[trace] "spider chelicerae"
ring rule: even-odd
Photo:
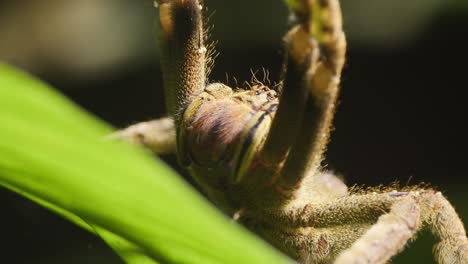
[[[144,145],[156,153],[176,153],[181,165],[188,170],[203,194],[225,213],[288,255],[302,263],[384,263],[403,249],[408,241],[423,228],[429,228],[437,240],[434,249],[435,259],[440,263],[468,263],[468,243],[463,224],[451,205],[441,193],[428,188],[417,186],[392,190],[394,187],[361,190],[350,189],[335,175],[322,169],[321,164],[329,135],[339,89],[340,77],[345,59],[346,42],[342,27],[341,8],[338,0],[287,0],[289,8],[297,23],[284,37],[284,60],[282,78],[278,85],[271,87],[257,80],[243,88],[233,88],[221,83],[209,83],[207,78],[213,61],[212,48],[205,44],[207,38],[203,22],[203,3],[198,0],[157,0],[161,28],[160,44],[167,109],[170,117],[137,124],[119,132],[118,136]]]

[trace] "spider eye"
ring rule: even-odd
[[[257,91],[256,90],[255,95],[260,95],[260,93],[261,92]]]
[[[264,92],[267,92],[269,89],[265,87],[262,89]]]

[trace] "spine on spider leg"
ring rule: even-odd
[[[197,95],[203,91],[206,83],[206,54],[207,50],[204,43],[205,34],[203,30],[203,23],[201,11],[202,7],[199,0],[159,0],[160,25],[161,32],[159,41],[160,45],[161,59],[167,110],[177,123],[180,119],[181,113],[193,99]]]

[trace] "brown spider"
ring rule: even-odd
[[[225,213],[293,258],[304,263],[384,263],[403,249],[408,241],[422,228],[429,228],[438,240],[434,248],[435,259],[440,263],[468,263],[468,242],[463,225],[454,209],[441,193],[422,187],[410,187],[397,191],[389,188],[364,190],[349,190],[344,183],[332,174],[321,169],[322,156],[328,140],[338,94],[341,71],[345,60],[346,41],[343,31],[339,0],[313,0],[287,1],[298,23],[284,37],[285,55],[282,80],[276,87],[269,87],[256,80],[249,88],[232,88],[220,83],[208,83],[207,78],[211,62],[210,49],[205,46],[206,33],[203,28],[202,3],[198,0],[158,0],[160,18],[162,66],[167,107],[170,118],[141,123],[120,131],[119,136],[141,143],[157,153],[176,152],[180,162],[190,173],[203,193]]]

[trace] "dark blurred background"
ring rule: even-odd
[[[467,86],[468,36],[468,2],[464,0],[354,0],[343,2],[345,26],[349,42],[348,58],[343,77],[341,99],[335,122],[335,128],[327,155],[327,167],[345,176],[347,182],[371,185],[391,183],[396,180],[406,183],[430,182],[448,196],[468,224],[468,195],[465,189],[468,185],[467,146],[467,108],[464,91]],[[0,61],[17,65],[49,83],[85,109],[116,127],[122,127],[140,121],[164,116],[163,94],[156,39],[156,10],[150,0],[21,0],[4,1],[0,2]],[[216,25],[212,31],[213,39],[218,41],[217,49],[220,53],[210,80],[225,80],[225,72],[241,81],[250,79],[250,71],[264,67],[271,70],[271,79],[277,80],[281,62],[281,38],[288,28],[286,8],[280,0],[248,0],[226,1],[206,0],[210,23]],[[1,188],[0,263],[121,263],[118,257],[97,238],[77,228],[49,212]],[[395,259],[394,263],[431,263],[431,237],[423,233],[424,239],[413,244],[407,252]]]

